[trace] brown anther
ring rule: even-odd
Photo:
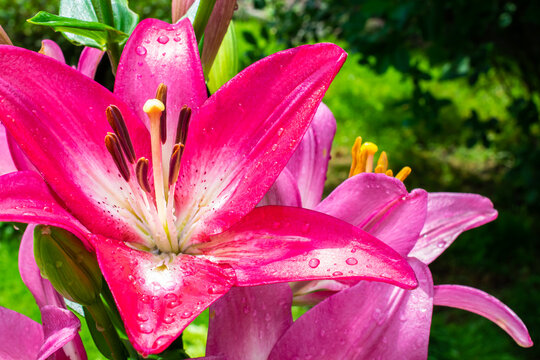
[[[160,138],[163,145],[166,141],[167,137],[167,122],[166,118],[167,106],[167,87],[165,84],[161,83],[158,87],[156,94],[156,99],[160,100],[164,105],[165,106],[165,110],[161,113],[160,122]]]
[[[140,158],[139,158],[137,162],[135,171],[137,180],[140,186],[145,192],[150,193],[151,193],[151,190],[150,185],[148,181],[148,173],[149,163],[148,159],[142,157]]]
[[[106,110],[107,119],[109,123],[117,137],[127,159],[131,163],[135,163],[135,152],[123,117],[119,109],[114,105],[110,105]]]
[[[173,151],[170,159],[169,166],[169,186],[174,185],[176,182],[178,178],[180,166],[180,163],[184,147],[184,145],[182,144],[175,144],[173,148]]]
[[[188,128],[192,112],[191,108],[186,105],[184,105],[180,111],[178,123],[177,127],[175,140],[175,144],[185,144],[187,136]]]
[[[122,152],[117,135],[109,132],[106,136],[104,140],[105,140],[105,144],[119,171],[122,177],[128,182],[130,178],[130,172],[125,159]]]

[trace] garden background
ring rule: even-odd
[[[439,307],[434,310],[429,355],[431,359],[540,359],[540,249],[538,245],[540,229],[540,97],[540,3],[531,0],[501,1],[359,0],[239,1],[235,21],[242,67],[276,51],[305,43],[328,41],[337,43],[349,53],[349,57],[324,99],[336,117],[338,126],[326,188],[327,193],[347,177],[351,159],[349,151],[357,135],[388,152],[390,165],[395,171],[408,164],[414,170],[405,183],[409,189],[421,187],[429,191],[475,192],[491,198],[499,214],[496,221],[461,235],[445,253],[430,266],[436,284],[452,283],[473,286],[493,294],[512,308],[525,322],[536,345],[531,349],[521,349],[504,332],[484,318],[463,311]],[[40,10],[56,13],[58,5],[55,1],[0,0],[0,23],[16,45],[38,51],[42,39],[53,39],[62,46],[68,63],[75,64],[81,49],[70,44],[58,33],[25,22]],[[17,267],[18,246],[24,225],[0,224],[0,304],[39,321],[39,312],[31,295],[21,282]],[[151,16],[171,22],[170,1],[158,0],[152,2],[131,0],[129,5],[144,18]],[[183,336],[190,356],[204,355],[205,312]],[[110,88],[113,78],[104,59],[97,80]],[[96,349],[90,348],[89,359],[100,359]],[[92,343],[84,328],[83,341]],[[296,308],[297,317],[304,310]]]

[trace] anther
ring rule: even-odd
[[[184,146],[183,144],[175,144],[173,148],[173,151],[170,159],[169,166],[169,186],[174,186],[178,178],[180,166],[181,157],[183,152]]]
[[[387,155],[385,151],[382,151],[378,158],[377,165],[375,171],[377,173],[385,173],[388,168],[388,160]],[[378,172],[377,169],[380,169]]]
[[[161,113],[160,122],[160,136],[162,144],[165,144],[167,137],[167,122],[166,118],[167,96],[167,87],[165,84],[161,83],[158,87],[156,94],[156,99],[160,100],[163,104],[165,109],[166,110]]]
[[[136,177],[139,184],[144,191],[151,194],[151,190],[150,185],[148,181],[148,173],[149,163],[148,159],[142,157],[140,158],[139,158],[137,162],[135,171],[136,173]]]
[[[401,169],[395,177],[399,180],[403,182],[408,176],[411,172],[412,171],[410,167],[406,166],[405,167]]]
[[[180,143],[185,144],[187,136],[188,128],[192,112],[191,108],[186,105],[184,105],[181,110],[179,116],[177,127],[175,141],[175,145]]]
[[[107,107],[106,112],[107,120],[117,136],[117,137],[127,159],[131,163],[135,163],[135,154],[133,146],[123,117],[119,109],[114,105],[110,105],[112,106]]]
[[[362,145],[361,150],[362,154],[361,158],[361,162],[364,168],[363,171],[367,172],[371,172],[373,168],[373,160],[374,154],[378,151],[378,147],[374,144],[369,142],[367,142]]]
[[[351,166],[349,174],[349,178],[355,175],[355,170],[357,166],[358,161],[360,157],[360,150],[362,143],[362,139],[361,137],[357,137],[352,148],[352,159]]]
[[[113,133],[108,132],[105,138],[105,144],[115,163],[122,177],[128,182],[130,178],[130,172],[125,159],[122,153],[119,142],[118,137]]]

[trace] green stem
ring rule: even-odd
[[[112,41],[108,41],[107,44],[107,55],[108,55],[112,70],[113,75],[116,76],[116,73],[119,62],[121,51],[119,46],[118,43]]]
[[[94,9],[99,22],[110,26],[114,27],[114,19],[111,2],[110,0],[91,0]]]
[[[207,24],[214,7],[216,0],[200,0],[199,6],[194,21],[193,26],[197,40],[199,41],[204,33]]]
[[[90,313],[96,324],[96,328],[102,333],[105,340],[111,351],[111,355],[113,360],[122,360],[126,358],[125,353],[125,349],[113,325],[101,300],[96,302],[96,303],[86,307]]]

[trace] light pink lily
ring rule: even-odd
[[[280,173],[306,130],[326,89],[345,59],[345,54],[338,46],[327,44],[300,47],[275,54],[246,69],[208,99],[193,30],[187,19],[173,25],[150,19],[141,22],[127,42],[119,64],[114,94],[69,67],[44,56],[13,47],[0,47],[0,120],[41,175],[32,171],[22,171],[0,176],[0,219],[4,221],[23,221],[60,226],[72,232],[96,253],[100,267],[114,297],[132,344],[144,355],[163,351],[199,313],[235,286],[247,286],[297,280],[354,277],[383,281],[409,288],[416,286],[412,269],[397,253],[370,235],[340,220],[310,210],[275,206],[254,208]],[[158,88],[166,106],[162,117],[163,103],[154,99]],[[358,259],[358,266],[350,267],[345,260],[351,257]]]
[[[86,354],[78,332],[81,325],[79,320],[71,311],[67,310],[63,299],[54,289],[48,280],[42,278],[33,256],[33,225],[29,225],[22,239],[19,254],[19,269],[23,281],[33,295],[41,311],[42,325],[23,315],[10,310],[0,307],[0,359],[26,359],[87,360]]]

